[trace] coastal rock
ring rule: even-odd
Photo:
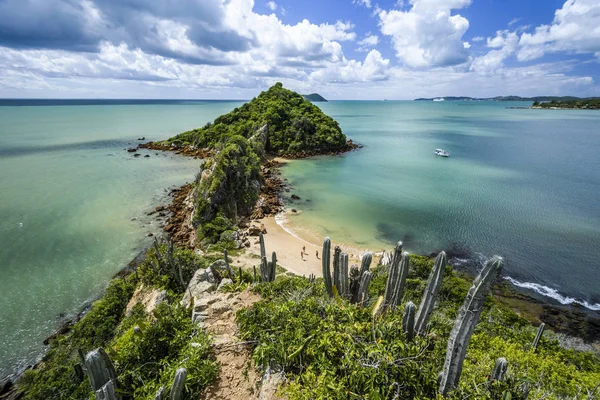
[[[137,149],[135,148],[129,148],[128,147],[127,152],[132,153],[137,152]]]
[[[258,227],[254,225],[252,225],[248,230],[248,235],[251,236],[259,236],[261,232],[261,229]]]
[[[221,315],[226,312],[230,310],[231,310],[231,306],[225,301],[220,301],[215,303],[211,306],[211,310],[214,315]]]
[[[295,200],[299,200],[301,199],[298,195],[294,194],[293,195],[292,193],[291,198]]]
[[[141,154],[137,153],[133,155],[135,156],[133,157],[137,157],[136,158],[141,156]]]
[[[133,309],[136,304],[141,303],[144,307],[146,313],[150,314],[161,303],[167,300],[167,294],[166,290],[159,290],[155,288],[149,289],[145,288],[144,285],[140,285],[135,291],[132,297],[126,307],[126,316],[131,316]]]

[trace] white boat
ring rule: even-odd
[[[434,153],[435,155],[443,157],[449,157],[450,153],[449,152],[442,149],[436,149]]]
[[[436,102],[445,101],[445,98],[434,98],[433,101]]]

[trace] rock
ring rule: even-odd
[[[248,248],[252,245],[251,244],[249,240],[247,240],[244,242],[244,246]]]
[[[227,278],[226,278],[222,280],[217,289],[219,291],[225,286],[231,284],[233,284],[233,281],[231,279]]]
[[[203,323],[204,319],[205,321],[208,316],[208,313],[206,312],[195,312],[195,310],[192,314],[192,322],[195,324]]]
[[[127,152],[132,153],[137,152],[137,149],[135,148],[129,148],[128,147]]]
[[[297,213],[297,210],[295,209],[291,209],[292,214],[293,213]]]
[[[206,293],[212,293],[216,288],[214,281],[214,277],[209,269],[198,269],[190,281],[186,290],[183,298],[181,304],[185,307],[190,307],[193,298],[201,299]]]
[[[295,200],[299,200],[301,199],[298,195],[294,194],[293,195],[292,193],[291,198]]]
[[[272,373],[269,366],[263,378],[262,384],[259,396],[259,400],[271,400],[278,399],[276,394],[279,386],[283,380],[282,373]]]
[[[252,225],[248,230],[248,235],[251,236],[259,236],[261,232],[260,228],[254,225]]]
[[[224,259],[219,259],[211,264],[209,268],[210,270],[210,268],[214,269],[218,271],[225,271],[226,269],[226,263]]]
[[[211,307],[211,311],[216,315],[220,315],[230,310],[231,306],[225,301],[220,301],[216,303],[214,303]]]
[[[146,235],[149,237],[151,237],[155,235],[151,232],[150,232]]]
[[[139,157],[142,155],[138,153],[137,153],[133,155],[135,156],[133,157]]]
[[[137,219],[137,217],[134,217],[129,220],[131,221],[136,221]]]
[[[141,138],[136,139],[140,141],[146,140],[146,138],[145,137],[141,137]]]
[[[145,158],[149,158],[151,156],[147,154],[148,155],[144,155]]]
[[[131,316],[133,308],[136,304],[141,303],[144,307],[146,312],[149,314],[162,302],[166,301],[167,297],[167,291],[163,290],[161,291],[155,288],[151,289],[147,289],[142,285],[137,287],[135,291],[126,307],[126,316]]]

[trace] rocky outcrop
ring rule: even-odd
[[[135,291],[126,307],[126,316],[131,316],[134,306],[139,303],[143,305],[145,310],[147,314],[151,314],[156,307],[167,299],[167,290],[160,290],[156,288],[146,288],[143,284],[137,287]]]

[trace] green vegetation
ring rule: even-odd
[[[269,153],[285,156],[295,156],[302,152],[319,154],[337,151],[347,150],[346,136],[342,132],[337,122],[325,114],[316,106],[299,94],[283,88],[282,83],[277,83],[254,99],[229,113],[218,117],[212,124],[208,124],[201,128],[183,133],[169,140],[168,143],[182,146],[191,145],[203,148],[218,148],[219,144],[225,142],[235,135],[249,138],[264,125],[268,125],[268,139],[265,150]]]
[[[115,365],[119,382],[118,388],[124,399],[153,399],[159,387],[169,388],[177,369],[183,367],[188,370],[188,380],[185,389],[185,398],[196,398],[201,390],[217,376],[218,366],[212,355],[209,336],[191,321],[191,310],[184,309],[179,304],[187,283],[197,268],[204,267],[214,258],[201,258],[188,250],[172,249],[171,260],[180,269],[185,281],[185,287],[178,280],[178,271],[174,272],[167,263],[168,246],[160,246],[159,251],[164,254],[158,258],[153,248],[134,274],[112,280],[102,298],[94,303],[90,311],[73,327],[72,331],[52,341],[48,351],[37,368],[25,372],[17,382],[18,390],[24,394],[24,399],[94,399],[87,377],[80,379],[75,372],[75,366],[81,363],[77,351],[86,353],[99,347],[104,347]],[[149,316],[140,304],[134,307],[130,317],[125,317],[125,309],[135,289],[141,282],[148,288],[167,289],[167,301],[160,304]]]
[[[535,108],[544,108],[548,109],[552,108],[569,109],[581,109],[600,110],[600,98],[591,98],[589,99],[567,100],[553,100],[545,102],[534,101],[532,106]]]
[[[317,93],[311,93],[313,94],[303,95],[303,98],[309,101],[314,102],[327,102],[327,101],[324,97]]]
[[[252,358],[262,369],[284,370],[289,381],[283,390],[290,399],[427,399],[436,398],[438,389],[437,376],[443,367],[448,338],[454,319],[470,285],[469,279],[447,268],[428,333],[408,341],[402,329],[402,311],[390,312],[381,317],[373,317],[371,308],[379,296],[384,295],[387,275],[383,268],[375,269],[370,291],[370,307],[362,308],[338,297],[330,301],[321,278],[315,283],[300,277],[281,277],[271,283],[261,283],[255,288],[265,299],[238,313],[237,318],[244,340],[256,340]],[[449,397],[458,399],[471,398],[483,399],[522,398],[525,388],[529,387],[529,399],[559,399],[585,397],[600,381],[600,361],[596,355],[562,349],[556,341],[543,338],[536,352],[529,348],[537,332],[528,322],[489,297],[479,324],[471,340],[459,386]],[[410,300],[418,305],[433,262],[424,257],[411,256],[410,271],[406,283],[403,304]],[[503,381],[487,383],[497,357],[505,357],[508,361],[508,371]]]

